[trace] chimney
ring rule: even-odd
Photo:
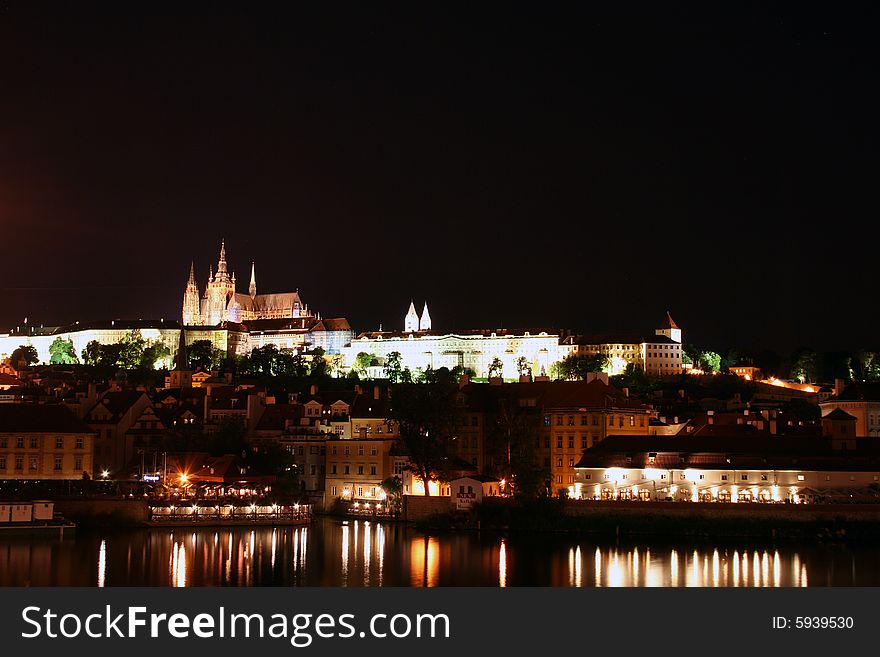
[[[373,399],[377,401],[380,397],[380,386],[378,385],[374,385],[373,388]]]
[[[624,387],[622,390],[623,393],[625,397],[629,397],[629,389],[628,387]]]
[[[317,384],[311,384],[310,389],[310,394],[311,396],[315,396],[318,392],[318,388]]]
[[[354,389],[356,395],[360,395],[363,392],[361,387],[360,384],[355,384]]]
[[[489,384],[494,386],[498,386],[502,385],[503,381],[502,377],[490,377],[489,380]]]
[[[469,374],[466,373],[462,374],[459,380],[459,389],[461,389],[470,384],[470,379]]]
[[[712,410],[708,410],[707,412],[707,416],[708,424],[710,425],[714,424],[714,411]]]
[[[836,378],[834,385],[834,395],[839,396],[843,393],[845,385],[844,379]]]

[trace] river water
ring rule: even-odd
[[[78,530],[75,538],[0,538],[0,586],[550,586],[571,587],[692,586],[723,587],[880,586],[880,546],[831,543],[757,544],[746,541],[719,543],[670,542],[651,539],[633,541],[540,534],[507,536],[483,533],[464,533],[427,536],[403,525],[318,517],[309,527],[163,528],[119,531]]]

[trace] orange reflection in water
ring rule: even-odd
[[[411,582],[413,586],[428,587],[438,586],[439,572],[439,542],[437,538],[424,536],[413,539],[410,548],[411,572]]]

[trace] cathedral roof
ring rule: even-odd
[[[257,311],[284,310],[293,308],[297,302],[302,308],[302,301],[297,291],[288,293],[266,294],[258,294],[251,298],[250,294],[242,293],[235,293],[230,300],[230,304],[234,302],[240,305],[242,310],[251,311]]]
[[[329,318],[320,320],[313,326],[311,328],[312,331],[350,331],[351,327],[346,318]]]

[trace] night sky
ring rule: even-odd
[[[261,293],[299,289],[305,301],[326,316],[347,316],[356,330],[400,329],[410,299],[428,300],[435,328],[553,326],[588,332],[650,332],[668,308],[691,342],[718,348],[876,348],[878,118],[876,12],[869,4],[811,9],[801,4],[684,8],[668,3],[582,3],[576,8],[417,2],[371,7],[366,3],[315,2],[274,9],[196,7],[195,3],[51,3],[6,1],[0,12],[0,327],[113,317],[178,318],[191,259],[202,287],[223,237],[242,292],[254,259]]]

